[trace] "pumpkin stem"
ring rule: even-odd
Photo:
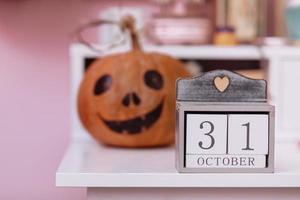
[[[129,31],[131,40],[131,43],[133,50],[141,50],[141,46],[140,46],[138,34],[136,30],[135,24],[135,20],[132,15],[128,15],[124,17],[123,17],[121,21],[121,27],[123,30],[126,29]]]

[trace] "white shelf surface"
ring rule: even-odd
[[[275,173],[268,174],[260,173],[214,173],[184,174],[176,172],[175,165],[175,151],[174,147],[151,149],[129,149],[106,147],[99,144],[91,140],[74,140],[71,143],[64,157],[56,174],[56,185],[70,187],[167,187],[256,187],[300,187],[300,149],[295,142],[282,142],[276,143]]]
[[[146,45],[145,48],[146,51],[157,51],[168,54],[171,54],[172,56],[184,59],[208,59],[217,60],[221,59],[243,60],[247,59],[248,60],[257,60],[261,59],[261,53],[258,47],[253,45],[224,46],[204,45],[194,45],[196,46],[190,45],[191,46],[183,45]]]
[[[222,59],[227,60],[225,59],[234,60],[257,60],[261,59],[261,52],[259,47],[252,45],[225,46],[205,45],[156,45],[144,44],[143,47],[144,50],[150,52],[159,52],[171,55],[178,58],[183,59],[209,59],[218,60]],[[100,53],[98,53],[81,44],[76,43],[71,46],[72,50],[80,55],[91,56],[96,56]],[[130,45],[124,45],[109,50],[104,53],[105,54],[121,52],[128,51],[131,49]]]

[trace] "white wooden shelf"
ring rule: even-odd
[[[222,59],[227,60],[225,59],[232,60],[256,60],[261,59],[261,54],[260,50],[257,46],[251,45],[226,46],[204,45],[154,45],[144,44],[142,48],[146,51],[152,51],[164,53],[171,55],[178,58],[185,59],[209,59],[218,60]],[[73,44],[71,48],[73,52],[75,52],[81,55],[92,56],[96,56],[100,53],[98,53],[81,44]],[[105,52],[105,54],[128,51],[132,48],[128,45],[123,45]]]
[[[228,46],[201,45],[193,46],[194,45],[189,46],[183,45],[164,45],[160,46],[154,45],[148,45],[144,47],[148,51],[158,51],[169,54],[176,57],[180,58],[189,59],[211,59],[215,60],[222,59],[232,59],[245,60],[243,59],[252,60],[257,60],[261,58],[260,52],[258,47],[251,45]]]
[[[209,173],[191,174],[182,174],[177,172],[175,168],[175,151],[174,147],[151,149],[127,149],[106,147],[98,144],[94,140],[73,139],[56,174],[56,186],[79,187],[110,187],[114,188],[123,187],[180,187],[184,188],[189,187],[220,187],[224,188],[235,187],[300,187],[300,149],[295,142],[277,142],[276,145],[275,173],[268,174],[258,173],[219,173],[213,174]]]

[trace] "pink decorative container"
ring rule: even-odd
[[[213,24],[213,20],[211,17],[212,13],[212,9],[214,5],[205,1],[181,0],[176,0],[172,1],[159,1],[159,12],[154,14],[151,21],[148,25],[147,32],[149,39],[156,43],[163,44],[206,44],[212,41]]]
[[[212,29],[211,25],[210,20],[203,18],[181,18],[157,18],[152,21],[148,29],[149,38],[156,43],[163,44],[206,44],[210,42]]]

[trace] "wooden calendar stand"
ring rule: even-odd
[[[267,98],[266,81],[247,78],[236,73],[225,70],[215,70],[193,78],[179,79],[176,86],[176,115],[177,163],[176,161],[178,172],[274,172],[274,159],[275,111],[274,106],[267,104]]]

